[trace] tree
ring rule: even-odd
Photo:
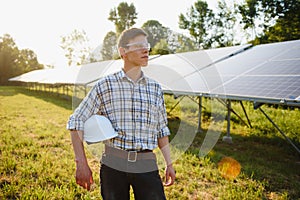
[[[13,71],[16,67],[16,65],[15,61],[17,60],[18,56],[18,50],[14,41],[11,37],[10,35],[6,34],[4,36],[0,38],[0,82],[1,84],[5,84],[7,83],[9,78],[12,77],[13,77]]]
[[[137,19],[137,15],[135,7],[132,2],[129,6],[127,3],[128,2],[121,2],[118,6],[117,8],[114,8],[110,10],[109,16],[108,20],[112,21],[115,25],[116,29],[116,33],[118,37],[122,31],[131,27],[136,23],[135,20]]]
[[[115,32],[111,31],[107,33],[104,39],[102,48],[101,50],[102,60],[110,60],[115,58],[118,57],[117,44],[117,37]]]
[[[153,47],[163,39],[167,39],[168,35],[168,29],[161,24],[161,23],[156,20],[148,20],[142,25],[142,29],[145,30],[145,31],[148,35],[147,39],[151,46],[152,47]]]
[[[158,43],[157,42],[153,48],[152,47],[151,55],[165,55],[170,53],[170,50],[166,39],[161,39]]]
[[[300,12],[299,14],[300,6],[300,0],[278,0],[274,1],[262,0],[262,7],[263,7],[262,11],[266,13],[271,18],[275,18],[276,22],[273,26],[269,26],[265,27],[264,33],[258,36],[253,42],[254,44],[258,44],[274,42],[278,42],[292,40],[300,39]]]
[[[173,53],[192,51],[197,49],[194,44],[195,42],[191,39],[182,34],[177,33],[173,31],[169,28],[164,26],[159,22],[155,20],[149,20],[143,24],[142,28],[147,32],[148,36],[148,40],[151,45],[152,48],[151,55],[159,54],[162,55]]]
[[[234,0],[232,5],[231,5],[227,2],[224,1],[226,0],[220,0],[222,1],[218,1],[218,5],[217,10],[215,14],[215,26],[211,28],[214,31],[211,31],[212,35],[212,46],[215,47],[223,47],[236,45],[240,43],[237,39],[236,36],[236,32],[242,30],[236,30],[238,29],[237,24],[238,20],[236,16],[238,12],[238,6],[236,2]]]
[[[167,41],[168,45],[169,53],[173,53],[186,52],[191,51],[198,50],[198,49],[194,40],[182,34],[175,32],[172,30],[168,28],[167,31]]]
[[[206,48],[210,47],[211,39],[207,37],[209,28],[212,25],[214,25],[214,14],[212,10],[208,8],[208,4],[205,1],[199,0],[193,4],[195,5],[191,7],[189,11],[186,15],[180,14],[179,17],[179,28],[188,30],[190,34],[194,39],[196,43],[198,48]]]
[[[28,72],[30,71],[44,68],[43,65],[39,64],[37,58],[37,56],[32,50],[28,49],[23,49],[19,51],[19,53],[17,61],[17,66],[22,66],[22,68],[19,67],[19,71],[21,73],[19,74]]]
[[[194,43],[194,41],[188,37],[187,37],[182,34],[179,34],[175,35],[177,43],[176,41],[175,45],[176,43],[176,48],[175,52],[177,53],[188,52],[198,50]]]
[[[255,44],[267,43],[272,42],[277,42],[296,39],[300,38],[300,32],[299,28],[300,20],[299,12],[300,8],[300,0],[248,0],[245,3],[239,6],[239,12],[242,17],[242,21],[245,29],[250,28],[256,30],[260,28],[262,30],[259,34],[255,31],[255,38],[253,42]]]
[[[253,33],[252,35],[255,36],[257,35],[257,30],[258,25],[257,25],[260,14],[258,6],[258,1],[256,0],[246,0],[244,4],[238,6],[239,12],[240,13],[242,17],[242,21],[240,22],[244,25],[243,27],[245,30],[250,29],[251,29]]]
[[[176,33],[169,28],[164,26],[159,22],[156,20],[149,20],[142,25],[143,30],[145,30],[148,35],[147,39],[151,46],[151,55],[155,55],[158,54],[163,55],[172,53],[181,52],[191,51],[196,49],[193,40],[181,34]]]
[[[89,40],[84,30],[80,31],[76,29],[69,34],[70,35],[62,36],[61,39],[61,45],[60,47],[66,52],[65,55],[68,60],[68,64],[69,66],[86,64],[94,61],[95,60],[91,55],[91,48],[89,45]]]
[[[44,68],[44,66],[38,62],[37,57],[37,56],[33,51],[29,49],[19,50],[15,43],[13,39],[9,34],[6,34],[2,37],[0,37],[0,84],[2,85],[9,84],[8,79],[22,74],[33,70],[40,69]]]

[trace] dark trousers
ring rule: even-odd
[[[157,169],[149,171],[137,173],[131,170],[138,166],[157,166],[156,160],[142,160],[134,162],[129,162],[125,160],[118,158],[106,156],[101,160],[100,177],[101,193],[103,200],[130,200],[130,186],[132,186],[135,200],[164,200],[166,199],[162,182]],[[119,168],[114,166],[110,164],[112,159],[114,163],[119,161]],[[124,168],[125,169],[132,169],[128,171],[124,170],[119,170]]]

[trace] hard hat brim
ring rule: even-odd
[[[106,117],[102,115],[92,115],[90,118],[85,121],[84,125],[84,129],[83,140],[88,144],[101,142],[115,137],[119,134],[114,130],[114,129],[109,119]]]

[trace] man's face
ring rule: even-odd
[[[148,61],[149,55],[150,45],[147,40],[146,36],[142,35],[140,35],[131,40],[129,42],[124,49],[124,53],[123,57],[125,61],[126,62],[131,64],[134,66],[146,66],[148,65]]]

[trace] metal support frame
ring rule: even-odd
[[[226,118],[227,122],[227,131],[226,136],[222,137],[224,142],[232,143],[232,138],[230,135],[230,130],[231,126],[230,121],[231,113],[233,113],[248,127],[252,128],[252,126],[242,101],[240,101],[240,104],[244,112],[248,122],[248,124],[232,109],[231,104],[231,100],[228,100],[225,102],[218,98],[217,98],[221,103],[227,107],[227,114]],[[300,155],[300,150],[286,135],[275,123],[260,107],[264,104],[262,103],[258,103],[254,102],[254,109],[259,109],[272,124],[281,134],[296,150]],[[202,97],[204,96],[198,96],[198,110],[199,108],[198,117],[198,122],[197,133],[203,133],[203,130],[201,129],[202,119]],[[169,113],[181,102],[184,97],[185,96],[181,96],[181,97],[174,106],[170,109]]]
[[[248,123],[250,127],[251,129],[252,127],[251,121],[250,121],[244,106],[241,100],[240,103],[240,104],[247,119]]]
[[[202,96],[199,96],[198,99],[198,125],[196,133],[203,133],[203,131],[201,127],[202,119]]]
[[[296,150],[300,155],[300,149],[289,139],[286,135],[276,124],[261,108],[262,107],[258,107],[258,108],[264,115],[272,124],[281,134]]]
[[[198,96],[198,102],[195,101],[195,100],[188,96],[189,98],[198,104],[198,126],[196,132],[197,133],[203,133],[203,131],[201,127],[202,121],[202,107],[203,109],[202,100],[202,96]],[[186,96],[181,96],[179,100],[176,103],[170,110],[168,113],[168,114],[172,112],[178,105],[183,99]]]
[[[177,102],[170,110],[168,113],[171,113],[183,99],[184,97],[185,96],[181,96],[179,100]]]
[[[248,128],[250,126],[252,128],[250,121],[246,112],[243,106],[242,105],[245,114],[249,123],[249,125],[243,120],[241,116],[240,116],[233,110],[231,106],[229,107],[231,108],[229,108],[231,112],[237,116]],[[227,103],[220,99],[217,100],[224,105],[228,110],[228,106]],[[226,101],[230,101],[232,100],[228,100]]]
[[[232,137],[230,135],[230,118],[232,109],[231,106],[231,100],[227,100],[226,104],[227,108],[227,135],[223,137],[223,141],[228,143],[232,143]]]

